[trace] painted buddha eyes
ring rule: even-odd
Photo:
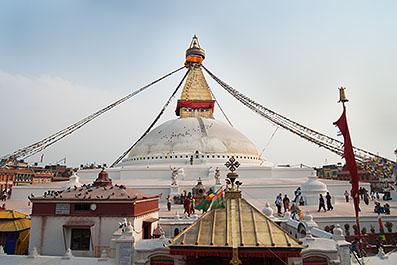
[[[209,111],[209,109],[203,108],[199,108],[197,109],[184,107],[183,109],[187,111],[188,112],[192,112],[196,111],[201,112],[205,112]]]

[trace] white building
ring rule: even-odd
[[[104,249],[108,254],[112,252],[110,243],[115,229],[119,224],[121,219],[125,218],[134,227],[133,235],[136,240],[145,239],[150,239],[159,219],[159,195],[148,195],[121,185],[113,185],[106,172],[102,170],[94,183],[87,185],[70,187],[60,191],[47,191],[43,196],[30,198],[33,204],[31,219],[31,233],[29,245],[30,250],[37,249],[42,255],[63,255],[67,249],[71,249],[75,256],[92,256],[99,257]]]

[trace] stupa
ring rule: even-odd
[[[114,167],[106,170],[113,181],[122,183],[124,185],[150,191],[154,189],[165,196],[179,191],[190,190],[196,183],[197,179],[201,178],[203,184],[208,187],[213,187],[217,178],[225,179],[227,170],[223,163],[233,156],[241,162],[240,172],[244,177],[244,189],[254,197],[272,201],[278,193],[292,193],[298,186],[302,185],[313,172],[313,168],[276,166],[261,155],[254,143],[236,128],[215,118],[215,99],[203,73],[202,64],[205,58],[205,50],[200,46],[198,38],[194,36],[190,45],[186,52],[185,66],[189,71],[179,98],[176,105],[176,118],[165,122],[152,130],[145,136],[132,148],[127,157]],[[94,180],[101,169],[85,169],[77,172],[82,181]],[[329,190],[338,194],[343,194],[345,187],[336,186],[336,192],[330,184]]]

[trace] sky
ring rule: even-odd
[[[6,154],[43,138],[77,121],[136,89],[183,65],[185,52],[194,34],[198,35],[201,45],[206,51],[205,66],[228,84],[265,106],[293,120],[342,141],[334,124],[342,112],[342,107],[338,102],[338,87],[345,86],[348,99],[347,112],[353,145],[394,160],[393,152],[397,146],[397,113],[396,109],[397,89],[397,33],[397,1],[250,1],[246,3],[239,1],[84,1],[38,1],[1,0],[0,5],[0,125],[0,155]],[[75,166],[92,162],[110,164],[143,134],[183,76],[181,72],[156,85],[93,121],[83,128],[44,151],[44,163],[54,163],[66,157],[68,165]],[[266,159],[278,164],[303,164],[311,166],[340,162],[342,158],[298,137],[281,128],[271,137],[277,127],[240,104],[207,76],[207,81],[233,125],[251,139]],[[175,117],[175,98],[157,125]],[[215,118],[226,121],[216,107]],[[41,153],[28,160],[34,163],[40,159]]]

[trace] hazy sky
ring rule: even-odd
[[[235,88],[275,111],[318,131],[337,138],[337,129],[331,124],[340,117],[341,107],[337,102],[339,85],[347,87],[348,113],[353,144],[394,160],[393,150],[397,147],[397,114],[396,110],[397,88],[397,1],[250,1],[242,6],[242,1],[177,1],[4,1],[0,3],[0,75],[1,111],[0,155],[5,154],[45,137],[89,114],[183,64],[185,51],[193,35],[197,34],[207,54],[204,64],[217,75]],[[153,87],[91,123],[71,136],[44,151],[44,161],[51,164],[65,157],[72,166],[88,162],[111,163],[140,136],[152,121],[182,76],[183,72]],[[209,84],[234,125],[250,138],[261,151],[265,147],[264,156],[275,163],[316,165],[340,161],[339,157],[279,128],[270,144],[269,139],[276,127],[244,107],[208,78]],[[159,123],[175,118],[175,99]],[[224,120],[216,107],[215,117]],[[38,161],[40,154],[30,160]]]

